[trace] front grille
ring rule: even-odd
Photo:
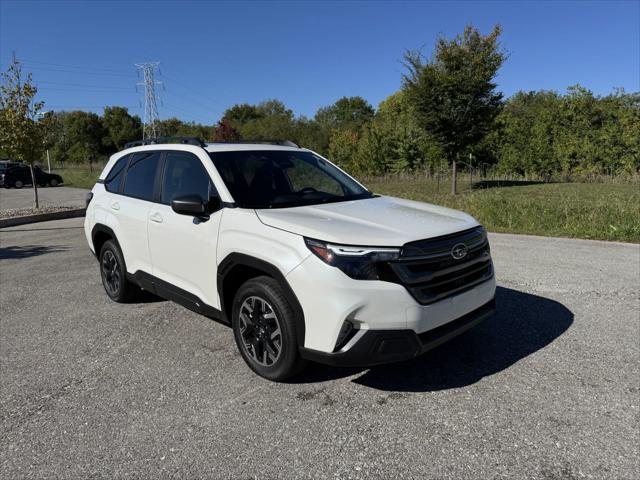
[[[384,279],[402,284],[418,302],[425,305],[436,302],[469,289],[493,277],[493,269],[486,231],[481,226],[473,229],[441,237],[408,243],[402,248],[400,260],[387,263],[388,269]],[[462,244],[468,252],[462,259],[455,259],[452,255],[453,248]]]

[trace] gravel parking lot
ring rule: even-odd
[[[0,419],[0,478],[161,478],[549,478],[639,478],[640,342],[640,245],[502,235],[490,236],[498,277],[498,316],[444,346],[410,362],[367,370],[348,370],[314,366],[295,382],[276,385],[252,375],[237,352],[230,329],[174,304],[149,297],[137,304],[121,305],[110,302],[102,290],[97,264],[85,244],[79,218],[0,230]]]
[[[83,207],[85,204],[85,196],[88,190],[70,187],[49,187],[39,188],[38,193],[41,206],[74,206]],[[31,186],[20,189],[10,188],[11,189],[0,188],[0,210],[13,210],[29,208],[33,207],[33,201],[34,195]]]

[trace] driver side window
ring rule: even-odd
[[[209,176],[199,158],[188,152],[170,151],[166,156],[161,199],[161,203],[166,204],[170,204],[173,199],[181,196],[197,194],[207,203],[211,197],[216,197],[217,193]]]

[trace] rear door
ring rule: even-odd
[[[198,195],[205,201],[219,196],[200,158],[193,153],[182,151],[166,151],[163,173],[160,179],[160,194],[157,203],[153,204],[148,213],[149,246],[154,276],[181,290],[188,292],[212,307],[219,308],[219,304],[216,286],[216,253],[218,233],[222,211],[209,212],[209,218],[205,220],[175,213],[170,206],[172,200],[177,197],[189,195]],[[186,295],[185,300],[198,301]]]
[[[110,195],[108,207],[118,220],[119,228],[118,237],[123,253],[128,272],[133,273],[140,271],[151,274],[152,270],[148,245],[147,219],[149,210],[152,204],[159,167],[162,151],[146,151],[131,155],[118,194]]]

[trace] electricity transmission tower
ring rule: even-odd
[[[136,84],[144,87],[145,98],[144,107],[143,140],[149,138],[155,138],[159,136],[159,121],[155,90],[155,85],[162,85],[162,83],[154,79],[155,70],[159,68],[159,62],[150,62],[146,63],[134,64],[143,73],[143,82]]]

